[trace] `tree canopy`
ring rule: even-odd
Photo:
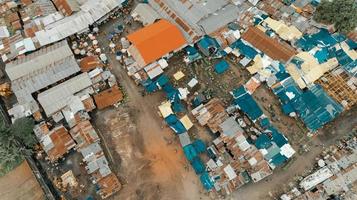
[[[34,123],[33,119],[27,118],[22,118],[15,121],[10,127],[5,127],[4,123],[0,123],[0,177],[10,171],[17,166],[23,161],[24,157],[23,153],[33,148],[33,147],[37,142],[33,132]]]
[[[314,20],[318,22],[330,24],[333,24],[335,28],[337,31],[345,34],[353,30],[357,25],[357,4],[355,0],[333,0],[331,1],[327,0],[323,0],[318,6],[314,16]]]
[[[12,133],[19,142],[24,145],[28,148],[33,148],[33,147],[37,142],[37,141],[34,134],[33,135],[34,121],[32,118],[20,118],[15,121],[10,128]]]

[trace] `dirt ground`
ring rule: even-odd
[[[25,161],[12,171],[0,178],[0,200],[41,200],[45,199],[44,193],[31,170],[31,169],[26,161]]]
[[[117,170],[120,179],[123,183],[123,189],[112,199],[206,199],[203,189],[199,182],[198,178],[190,167],[183,154],[177,138],[170,129],[166,127],[157,112],[157,105],[165,99],[162,93],[142,97],[138,87],[123,73],[121,67],[115,67],[114,71],[127,92],[128,102],[116,109],[108,109],[97,113],[95,122],[110,150],[114,165],[114,170]]]

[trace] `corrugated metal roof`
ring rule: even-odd
[[[90,86],[91,86],[92,83],[87,73],[83,73],[66,81],[50,89],[43,92],[38,95],[38,100],[45,112],[47,116],[50,116],[61,109],[67,105],[69,98],[70,97],[76,93]]]
[[[140,19],[141,22],[145,25],[151,24],[155,22],[156,19],[160,19],[161,18],[159,14],[150,6],[147,4],[143,3],[139,3],[136,7],[132,13],[132,16],[135,17],[135,15],[138,15]]]
[[[73,54],[66,41],[63,41],[33,53],[21,59],[16,60],[7,64],[5,69],[11,81],[12,81],[48,67],[53,64],[60,61],[69,56],[72,56]]]
[[[141,29],[127,36],[128,39],[135,47],[138,50],[141,58],[136,58],[134,60],[139,60],[144,59],[144,65],[149,64],[160,58],[165,55],[182,47],[187,43],[185,39],[177,27],[166,20],[161,20],[157,22]],[[134,56],[135,54],[131,54]]]
[[[117,85],[114,85],[114,86],[106,90],[102,91],[94,96],[94,99],[98,109],[103,109],[113,105],[116,104],[122,100],[123,100],[123,94],[122,92]]]
[[[80,33],[84,30],[88,28],[88,26],[101,19],[112,10],[120,5],[121,2],[117,0],[89,0],[79,8],[82,10],[68,17],[59,20],[46,26],[44,30],[39,31],[35,33],[38,40],[41,46],[43,46],[63,39],[76,33]]]
[[[31,94],[71,75],[79,71],[78,65],[66,41],[61,42],[29,55],[24,58],[17,60],[6,65],[6,71],[11,80],[12,89],[16,96],[19,103],[26,103],[34,100]]]
[[[241,135],[244,131],[243,130],[235,120],[234,117],[229,117],[221,124],[220,125],[221,130],[222,128],[222,133],[226,136],[231,137],[231,138],[236,136],[239,132]]]
[[[274,93],[279,97],[283,105],[283,106],[287,105],[291,106],[301,119],[304,123],[311,131],[315,131],[320,128],[327,123],[331,121],[341,113],[343,109],[343,107],[332,99],[322,88],[320,85],[315,85],[311,87],[305,91],[301,90],[292,79],[293,78],[289,77],[273,88]]]
[[[296,50],[292,47],[286,43],[282,43],[277,40],[278,39],[271,38],[268,36],[263,32],[257,28],[255,27],[250,27],[246,33],[242,34],[242,39],[246,40],[247,41],[270,57],[275,60],[284,61],[286,62],[292,57],[296,54]]]
[[[239,16],[239,8],[233,4],[229,4],[227,5],[208,17],[203,19],[197,23],[204,29],[204,30],[206,34],[210,34],[229,23],[236,20]]]

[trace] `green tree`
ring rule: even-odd
[[[15,121],[10,127],[6,127],[3,123],[0,123],[0,177],[10,171],[17,166],[22,162],[24,158],[24,154],[27,154],[33,152],[31,151],[37,141],[33,133],[34,121],[30,118],[22,118]]]
[[[33,132],[34,125],[34,121],[32,118],[28,118],[24,117],[16,120],[15,121],[11,126],[11,132],[15,137],[21,144],[25,145],[25,147],[32,149],[33,147],[37,142],[37,141]]]
[[[319,5],[316,10],[314,17],[314,19],[318,22],[330,24],[334,25],[336,30],[340,32],[345,34],[353,30],[357,25],[357,4],[355,0],[333,0],[331,1],[327,0],[323,0]]]
[[[19,144],[15,138],[16,137],[12,134],[10,129],[1,124],[0,129],[0,176],[4,175],[22,162],[23,158]]]

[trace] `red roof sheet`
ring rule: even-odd
[[[283,61],[287,62],[290,58],[296,54],[296,50],[292,47],[286,43],[279,42],[277,39],[271,38],[268,36],[263,32],[257,28],[255,27],[250,27],[242,36],[243,39],[247,41],[270,57],[275,60]]]
[[[103,109],[107,107],[111,106],[123,100],[123,93],[122,93],[117,85],[114,85],[114,86],[95,95],[94,98],[96,104],[98,109]]]
[[[177,49],[183,46],[186,42],[185,38],[177,27],[166,20],[161,20],[141,29],[127,36],[128,39],[138,50],[146,64],[148,64],[160,58],[168,53]]]

